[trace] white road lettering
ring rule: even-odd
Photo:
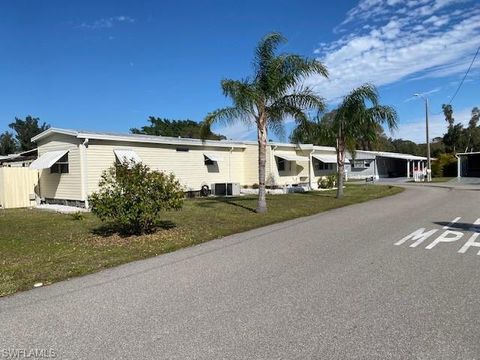
[[[430,244],[425,248],[427,249],[431,249],[441,242],[454,242],[460,239],[464,234],[461,232],[448,230],[443,233]]]
[[[461,217],[457,217],[453,220],[447,225],[442,228],[445,230],[449,229],[453,229],[455,228],[450,227],[461,219]]]
[[[478,233],[474,233],[463,246],[458,252],[459,253],[464,253],[471,247],[478,247],[480,248],[480,242],[475,242],[475,241],[480,234],[480,233],[476,232]],[[478,255],[480,255],[480,250],[479,250],[477,254]]]
[[[420,228],[409,235],[407,236],[395,243],[395,245],[401,245],[407,241],[410,240],[415,241],[414,243],[409,246],[411,247],[415,247],[422,243],[422,242],[435,233],[439,229],[434,229],[427,232],[425,232],[426,228]]]

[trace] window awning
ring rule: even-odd
[[[55,151],[50,151],[43,154],[41,156],[31,163],[29,167],[33,169],[45,169],[49,168],[53,165],[61,158],[66,154],[67,154],[69,150],[59,150]]]
[[[127,149],[115,149],[114,152],[115,155],[119,161],[123,161],[127,160],[132,161],[132,160],[137,163],[143,162],[142,161],[142,160],[135,151]]]
[[[336,164],[337,162],[337,156],[332,154],[313,154],[312,157],[324,163],[329,164]],[[345,163],[350,163],[350,162],[346,157],[345,159]]]
[[[203,154],[205,158],[214,162],[217,162],[222,161],[222,158],[218,157],[217,155],[206,153]]]
[[[309,158],[308,157],[304,157],[291,154],[283,154],[275,153],[275,156],[279,158],[283,159],[287,161],[304,162],[309,162]]]

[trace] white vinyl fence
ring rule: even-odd
[[[39,174],[38,170],[34,170],[27,167],[0,167],[0,207],[4,209],[11,208],[16,208],[34,206],[35,204],[35,191],[37,190]]]

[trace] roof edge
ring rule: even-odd
[[[50,127],[52,128],[50,128],[31,138],[31,142],[35,142],[51,134],[52,133],[57,133],[61,134],[70,135],[76,137],[78,133],[77,131],[73,130],[58,128]]]

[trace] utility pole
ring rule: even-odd
[[[429,120],[428,99],[425,95],[421,94],[413,94],[415,95],[413,96],[420,97],[424,100],[425,106],[425,113],[426,131],[426,135],[427,155],[427,182],[431,182],[431,155],[430,150],[429,129]]]

